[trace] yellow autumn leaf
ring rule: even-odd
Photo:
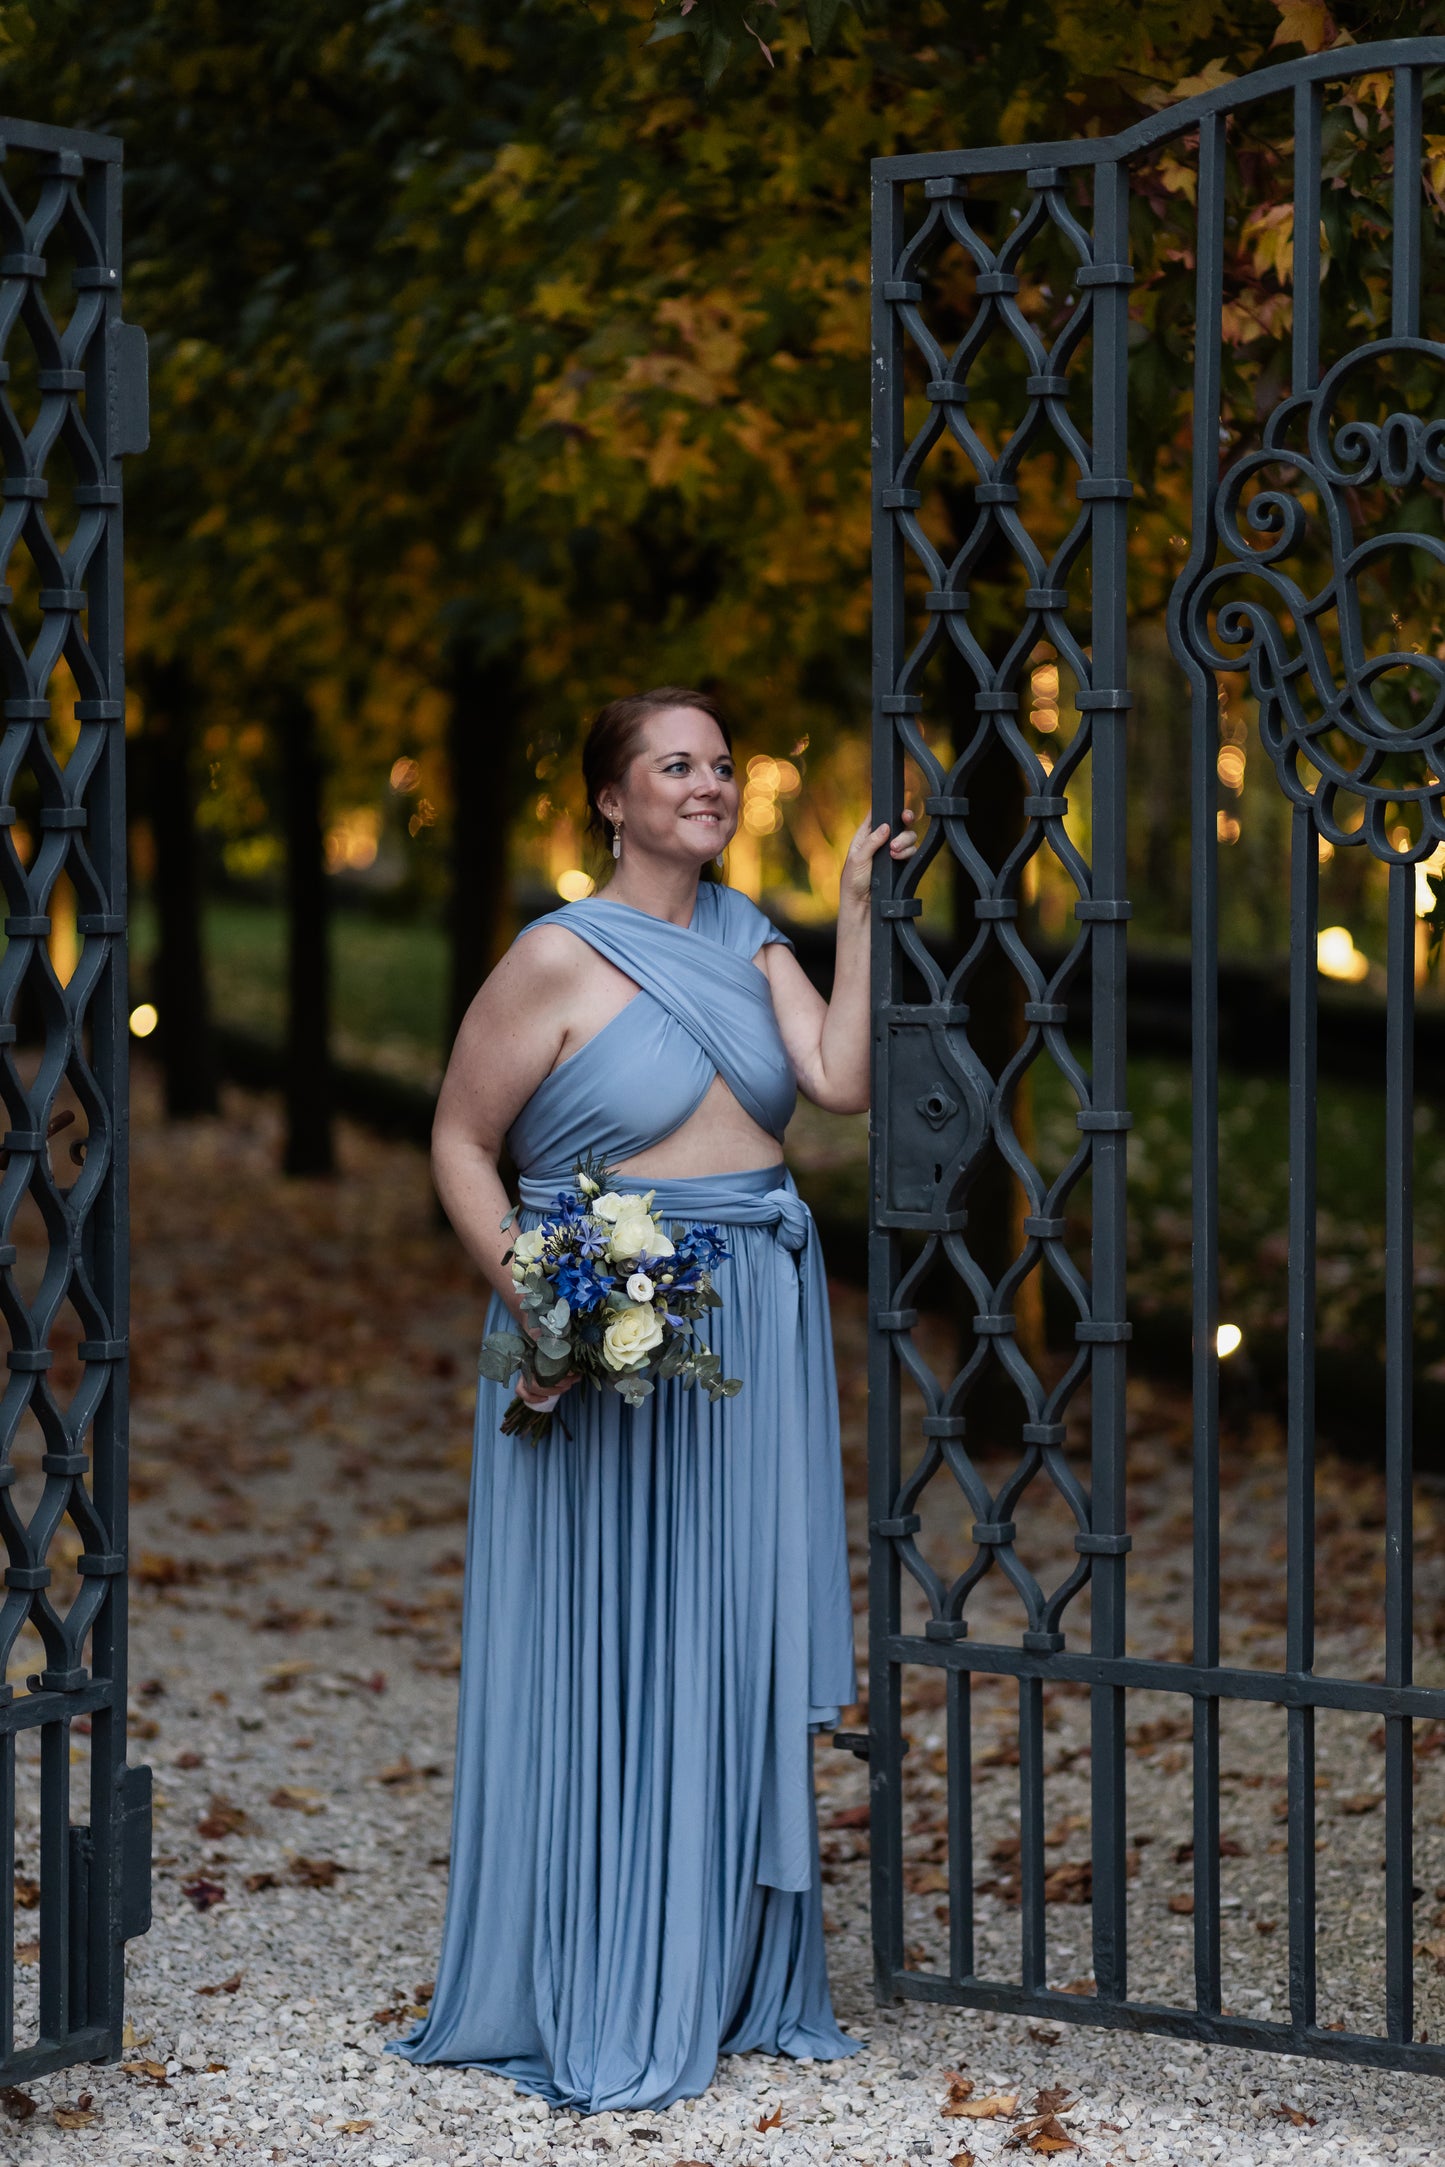
[[[1324,0],[1275,0],[1281,19],[1270,45],[1301,45],[1307,53],[1314,54],[1334,41],[1335,29]]]

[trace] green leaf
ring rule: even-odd
[[[679,15],[668,17],[658,17],[644,43],[649,46],[658,44],[681,35],[690,34],[693,27],[690,20]]]
[[[815,51],[822,51],[833,31],[846,0],[805,0],[805,11],[811,45]]]

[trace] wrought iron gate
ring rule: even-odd
[[[0,876],[7,904],[0,968],[0,1088],[8,1121],[0,1138],[0,1305],[8,1339],[6,1388],[0,1399],[0,1535],[6,1560],[0,1611],[0,2074],[3,2083],[120,2051],[124,1941],[149,1926],[150,1770],[126,1767],[126,1332],[127,1326],[125,825],[120,462],[146,445],[145,336],[120,320],[120,144],[107,138],[0,119],[0,655],[4,699],[0,751]]]
[[[1445,2047],[1417,2033],[1412,1724],[1445,1718],[1445,1691],[1412,1678],[1411,1163],[1416,871],[1445,838],[1445,651],[1367,653],[1358,584],[1383,551],[1410,547],[1445,565],[1438,497],[1420,515],[1419,487],[1445,480],[1445,346],[1420,337],[1424,106],[1445,87],[1445,39],[1342,48],[1223,85],[1110,138],[887,158],[874,165],[875,807],[896,819],[908,764],[924,778],[927,839],[913,862],[878,872],[870,1381],[870,1771],[877,1992],[1445,2073]],[[1191,774],[1193,1031],[1193,1636],[1187,1660],[1127,1649],[1126,1380],[1126,742],[1132,626],[1128,613],[1131,174],[1167,143],[1170,188],[1197,203],[1193,248],[1193,510],[1169,610],[1169,640],[1192,700],[1188,759],[1180,697],[1179,775]],[[1263,748],[1291,807],[1286,1658],[1278,1669],[1221,1662],[1217,922],[1219,673],[1247,673]],[[1383,1676],[1319,1676],[1314,1668],[1315,1054],[1319,866],[1322,847],[1368,853],[1388,867],[1387,1234]],[[1383,1725],[1384,2022],[1338,2028],[1316,2006],[1316,1712],[1367,1712]],[[1282,1713],[1288,1916],[1285,2016],[1230,2012],[1221,1970],[1220,1716],[1246,1703]],[[1192,1995],[1130,1995],[1125,1703],[1138,1692],[1177,1696],[1192,1739]],[[1293,159],[1291,371],[1253,430],[1225,427],[1221,319],[1236,145],[1259,139],[1271,99],[1286,106],[1279,146]],[[1349,77],[1393,144],[1393,184],[1377,218],[1389,323],[1322,350],[1321,214],[1328,85]],[[1088,1701],[1092,1979],[1051,1985],[1044,1813],[1045,1697],[1074,1687]],[[977,1962],[971,1694],[989,1676],[1016,1688],[1018,1963],[996,1978]],[[902,1689],[914,1665],[939,1680],[941,1751],[947,1782],[942,1961],[906,1948]],[[1016,1080],[1044,1054],[1077,1097],[1077,1150],[1048,1180],[1012,1125]],[[1001,952],[1023,983],[1023,1042],[1000,1074],[980,1058],[966,1000],[984,960]],[[1002,1273],[980,1265],[968,1198],[990,1153],[1003,1155],[1025,1200],[1021,1247]],[[1046,967],[1024,936],[1020,889],[1036,851],[1051,851],[1076,889],[1074,944]],[[919,1288],[940,1269],[973,1318],[954,1376],[937,1378],[920,1349]],[[966,1424],[982,1380],[1003,1370],[1017,1399],[1013,1465],[988,1481]],[[1031,534],[1024,469],[1046,442],[1070,468],[1078,510],[1046,549]],[[979,834],[970,823],[969,784],[1001,747],[1024,780],[1019,839]],[[972,889],[972,936],[951,970],[930,941],[924,893],[951,856]],[[1054,1278],[1072,1343],[1052,1366],[1019,1344],[1016,1297],[1032,1272]],[[1074,690],[1078,724],[1068,744],[1029,728],[1028,677],[1042,641]],[[1073,1515],[1075,1564],[1048,1588],[1021,1551],[1040,1492]],[[999,343],[1015,356],[1018,405],[988,443],[967,402]],[[1360,531],[1373,485],[1416,491],[1414,530]],[[931,1548],[924,1515],[940,1494],[970,1529],[957,1570]],[[1017,1597],[1018,1636],[977,1636],[977,1604],[1002,1578]],[[1066,994],[1077,977],[1090,989],[1090,1058],[1068,1043]],[[1092,1190],[1088,1256],[1072,1252],[1065,1206],[1081,1181]],[[940,546],[929,475],[951,457],[951,540]],[[929,308],[946,257],[958,338],[937,338]],[[1383,680],[1414,667],[1429,683],[1403,721]],[[1066,1418],[1088,1388],[1088,1474],[1070,1456]],[[1089,849],[1068,821],[1067,785],[1084,770]],[[1052,287],[1027,269],[1038,246],[1072,266]],[[971,575],[1010,598],[981,628]],[[1313,521],[1318,584],[1294,572]],[[1065,1630],[1087,1604],[1087,1647],[1069,1647]],[[929,663],[953,669],[935,705]]]

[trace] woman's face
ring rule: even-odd
[[[599,793],[599,806],[606,818],[622,821],[623,859],[631,851],[700,867],[724,849],[737,827],[739,795],[733,760],[717,722],[699,710],[679,706],[648,717],[642,725],[638,745],[622,782]]]

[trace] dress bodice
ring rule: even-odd
[[[574,1054],[546,1076],[510,1127],[507,1145],[521,1173],[535,1179],[565,1181],[581,1157],[595,1154],[616,1165],[672,1135],[695,1111],[719,1074],[756,1124],[780,1139],[796,1103],[796,1080],[779,1032],[768,980],[751,958],[770,941],[792,946],[748,897],[717,883],[701,883],[692,922],[685,928],[601,896],[571,903],[532,924],[559,924],[585,941],[639,986],[639,992]]]

